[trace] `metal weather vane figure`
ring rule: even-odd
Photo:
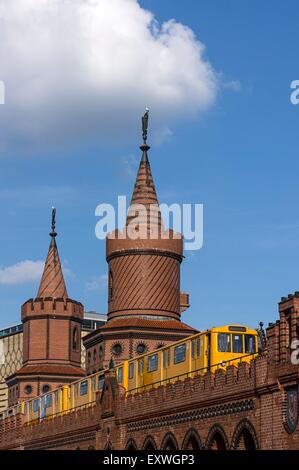
[[[50,234],[51,237],[54,238],[57,236],[56,229],[55,231],[56,225],[56,211],[55,207],[52,207],[52,222],[51,226],[52,230]]]
[[[143,114],[142,121],[142,132],[143,140],[144,144],[146,144],[147,138],[148,124],[149,110],[147,107],[144,116]]]

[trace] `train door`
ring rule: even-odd
[[[231,346],[232,350],[231,359],[236,359],[236,365],[239,361],[237,359],[243,356],[244,355],[243,334],[239,332],[237,332],[231,334]],[[230,362],[230,364],[234,364],[235,362]]]
[[[137,369],[138,379],[138,388],[144,386],[144,357],[138,359],[138,365]]]
[[[211,365],[211,332],[207,333],[205,337],[206,345],[205,353],[206,355],[206,362],[205,366],[209,372]]]
[[[171,357],[171,352],[170,348],[163,350],[162,359],[162,372],[163,370],[162,380],[165,381],[170,377],[170,373]]]

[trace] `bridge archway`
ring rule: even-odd
[[[157,450],[157,446],[154,439],[150,436],[147,436],[143,444],[142,449],[146,451],[150,451]]]
[[[177,441],[175,437],[172,433],[167,433],[164,437],[161,446],[161,450],[167,450],[171,451],[178,450],[178,445]]]
[[[228,441],[227,437],[224,430],[221,425],[217,424],[215,424],[210,430],[207,438],[205,448],[209,450],[226,450],[229,448]]]
[[[130,450],[131,451],[136,450],[138,449],[135,440],[131,438],[132,439],[129,439],[126,445],[126,450]]]
[[[196,451],[201,449],[202,447],[200,438],[196,430],[192,428],[187,431],[187,432],[184,438],[182,446],[182,450],[191,450]]]
[[[258,441],[255,429],[251,422],[246,418],[239,423],[235,429],[232,440],[231,449],[234,450],[256,450],[259,448]]]

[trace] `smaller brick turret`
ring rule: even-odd
[[[299,339],[299,293],[297,290],[294,294],[290,294],[286,297],[282,297],[279,303],[279,311],[280,319],[274,324],[270,324],[267,330],[267,335],[269,346],[269,351],[271,360],[276,363],[284,363],[290,361],[290,356],[292,352],[292,348],[291,348],[293,340]]]
[[[51,241],[38,293],[36,299],[30,299],[22,305],[21,312],[23,327],[23,367],[14,374],[6,379],[9,389],[9,405],[16,403],[21,399],[32,397],[45,393],[58,386],[84,376],[84,372],[81,366],[81,326],[83,321],[84,309],[81,303],[68,298],[67,292],[56,242],[55,221],[55,208],[52,222]]]

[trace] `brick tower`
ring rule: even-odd
[[[50,234],[51,240],[45,265],[44,270],[36,298],[28,300],[22,307],[21,311],[23,326],[23,366],[13,375],[6,379],[9,390],[9,405],[16,403],[20,399],[33,397],[45,393],[58,386],[75,380],[85,375],[81,365],[81,326],[83,319],[83,304],[69,299],[65,283],[56,242],[55,219],[56,212],[53,208],[52,217],[52,230]]]
[[[124,229],[115,231],[108,235],[106,242],[106,257],[108,264],[108,320],[107,324],[84,339],[84,343],[87,349],[87,371],[90,373],[107,366],[111,357],[117,362],[144,352],[153,350],[166,344],[192,334],[197,330],[181,322],[180,315],[189,306],[188,295],[180,292],[180,267],[183,257],[183,236],[170,230],[164,230],[162,219],[148,156],[147,133],[148,111],[142,119],[143,129],[143,143],[140,148],[142,152],[141,159]]]

